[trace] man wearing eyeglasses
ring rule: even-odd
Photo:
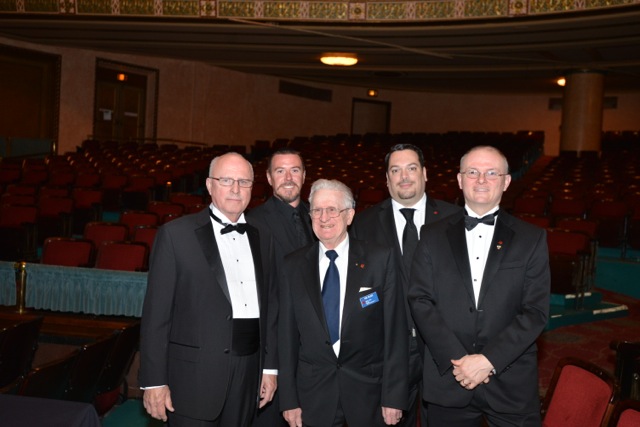
[[[461,158],[457,179],[464,196],[466,212],[455,215],[425,228],[414,257],[409,288],[409,304],[418,329],[425,340],[424,377],[423,399],[428,403],[428,427],[481,427],[483,416],[490,426],[540,426],[536,339],[543,330],[548,320],[550,282],[546,234],[544,230],[515,218],[499,208],[502,195],[511,182],[507,159],[498,149],[487,146],[480,146],[472,149]]]
[[[419,238],[419,230],[425,225],[437,221],[462,210],[459,206],[428,196],[425,192],[427,180],[427,170],[423,153],[419,147],[409,144],[398,144],[393,146],[385,158],[386,176],[389,198],[357,214],[350,230],[351,236],[392,248],[397,261],[399,278],[405,297],[408,290],[410,268],[414,250]],[[414,427],[418,424],[417,418],[419,413],[421,418],[426,418],[426,409],[421,403],[420,392],[422,381],[423,362],[421,353],[424,345],[417,332],[405,298],[409,340],[409,406],[401,422],[401,426]]]
[[[319,180],[312,185],[310,196],[310,212],[313,230],[319,241],[298,250],[285,257],[280,283],[280,301],[278,337],[280,407],[290,427],[315,426],[342,426],[346,423],[351,427],[371,427],[398,424],[407,405],[408,381],[408,335],[396,332],[407,328],[401,287],[397,282],[395,258],[391,249],[349,238],[347,228],[354,216],[354,200],[350,189],[339,181]]]
[[[308,205],[301,200],[301,192],[305,179],[306,172],[302,157],[298,151],[287,149],[282,149],[272,153],[266,173],[267,179],[273,190],[273,195],[265,203],[250,210],[246,213],[247,222],[257,228],[260,232],[261,250],[263,254],[268,254],[269,260],[267,271],[268,279],[277,289],[277,270],[282,264],[285,255],[314,241]],[[273,400],[258,412],[252,427],[275,427],[287,424],[281,415],[278,406],[279,396],[277,392]]]
[[[140,385],[145,389],[143,399],[146,410],[152,417],[167,421],[170,427],[205,427],[250,426],[256,410],[256,401],[261,407],[271,400],[276,389],[277,357],[275,351],[275,330],[269,330],[268,325],[275,325],[275,312],[269,310],[269,302],[277,298],[263,278],[258,231],[245,223],[243,213],[250,200],[253,181],[253,171],[250,163],[237,153],[229,153],[212,159],[206,184],[211,200],[210,206],[198,213],[182,217],[162,226],[157,235],[152,252],[147,289],[143,308],[140,351],[141,361],[139,377]]]

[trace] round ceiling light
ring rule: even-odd
[[[337,66],[351,66],[355,65],[358,61],[357,55],[353,53],[333,52],[335,53],[324,53],[320,59],[322,63],[326,65]]]

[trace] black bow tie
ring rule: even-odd
[[[210,208],[210,215],[215,221],[224,226],[221,231],[222,235],[235,231],[241,234],[244,234],[246,230],[246,223],[239,223],[234,225],[232,224],[222,222],[222,220],[215,215],[213,213]]]
[[[487,215],[481,218],[470,217],[467,213],[464,218],[465,223],[465,227],[467,230],[471,230],[476,227],[480,223],[492,226],[495,224],[495,218],[498,214],[499,210],[495,212]]]

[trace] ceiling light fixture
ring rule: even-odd
[[[323,53],[320,59],[322,63],[326,65],[337,66],[351,66],[355,65],[358,61],[357,55],[353,53],[335,52],[330,53]]]
[[[557,82],[558,86],[564,87],[566,83],[566,79],[563,77],[561,77],[557,79]]]

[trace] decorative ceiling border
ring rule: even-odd
[[[217,18],[254,19],[338,22],[402,22],[462,19],[495,18],[567,12],[573,12],[640,4],[640,0],[419,0],[409,1],[387,0],[333,1],[313,0],[302,1],[248,0],[0,0],[0,13],[77,15],[82,16],[103,16]]]

